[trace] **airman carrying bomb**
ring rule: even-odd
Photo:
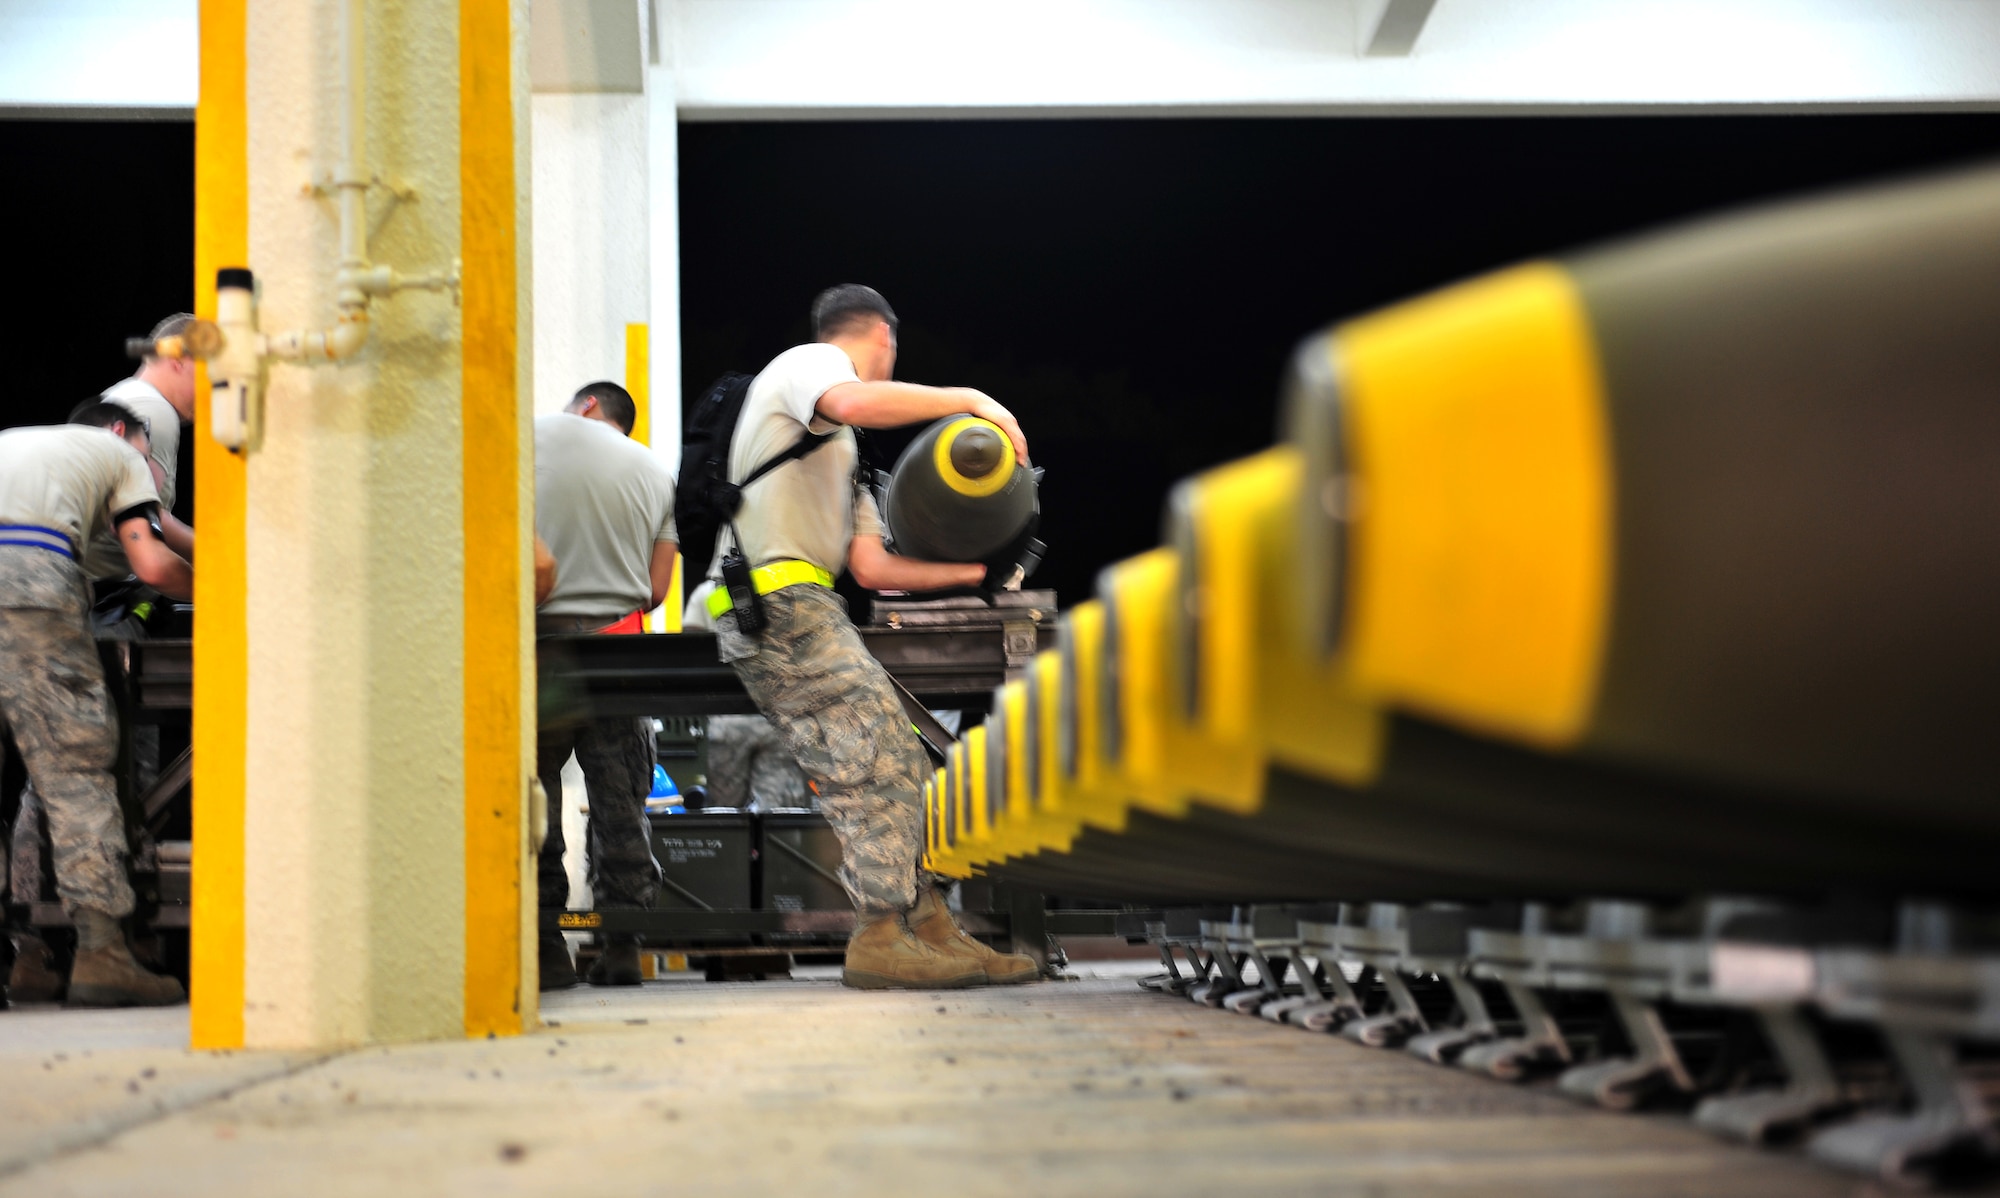
[[[979,417],[957,416],[940,420],[922,432],[901,455],[887,484],[884,513],[890,540],[898,553],[931,561],[980,562],[1015,541],[1038,515],[1038,470],[1017,464],[1006,434],[996,425]]]

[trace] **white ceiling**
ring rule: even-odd
[[[660,9],[658,54],[683,119],[1138,114],[1167,115],[1865,109],[2000,109],[2000,0],[1435,0],[1434,7],[1417,0],[650,0]],[[0,114],[187,113],[195,100],[196,0],[0,0]],[[648,0],[533,0],[537,90],[637,91],[653,39]],[[1417,29],[1407,54],[1394,54],[1396,23]]]

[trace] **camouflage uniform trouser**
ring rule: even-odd
[[[584,776],[588,801],[588,875],[595,905],[651,908],[658,894],[661,870],[650,849],[650,829],[643,805],[651,787],[656,748],[650,719],[610,716],[545,727],[538,732],[537,771],[549,801],[548,834],[538,858],[538,904],[543,910],[565,908],[570,884],[565,870],[561,770],[574,751]]]
[[[13,903],[26,906],[42,899],[47,890],[48,876],[54,871],[48,860],[48,844],[42,803],[31,778],[19,794],[18,805],[12,825],[12,840],[8,859],[0,862],[0,876],[7,879],[5,898]]]
[[[765,811],[781,808],[810,808],[814,801],[803,773],[774,726],[761,715],[709,716],[706,785],[709,806],[747,808]]]
[[[96,647],[83,620],[76,613],[32,608],[0,608],[0,718],[9,728],[37,792],[51,842],[57,892],[69,912],[85,906],[120,918],[133,910],[134,896],[126,872],[126,829],[111,768],[116,758],[117,733]]]
[[[46,896],[53,870],[43,805],[31,777],[20,793],[12,828],[11,850],[0,856],[0,899],[26,906]],[[135,794],[143,794],[157,779],[160,772],[160,726],[122,721],[130,749]],[[92,640],[97,643],[99,660],[109,668],[106,641],[133,641],[147,639],[143,622],[128,615],[112,623],[104,623],[93,615]],[[128,829],[135,827],[133,810],[125,812]],[[128,832],[128,848],[132,843],[132,833]]]
[[[737,631],[734,613],[724,613],[715,626],[721,658],[732,666],[757,706],[779,731],[799,765],[818,787],[820,808],[843,844],[841,880],[857,910],[866,916],[903,912],[915,904],[923,839],[922,785],[929,763],[884,669],[865,647],[840,598],[829,589],[807,584],[784,588],[763,597],[769,622],[761,635],[747,638]]]

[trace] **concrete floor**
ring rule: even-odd
[[[1792,1158],[1722,1145],[1671,1116],[1623,1117],[1582,1109],[1542,1089],[1520,1089],[1136,990],[1137,965],[1084,966],[1081,980],[1006,990],[893,994],[844,991],[825,969],[791,982],[716,984],[672,979],[631,991],[578,990],[546,997],[543,1030],[519,1039],[376,1048],[326,1055],[185,1052],[186,1010],[128,1013],[8,1012],[0,1020],[0,1195],[710,1194],[925,1195],[1298,1194],[1863,1195],[1874,1188]]]

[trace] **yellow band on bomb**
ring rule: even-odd
[[[978,417],[966,416],[953,421],[941,432],[934,443],[934,463],[938,477],[957,493],[974,499],[999,492],[1012,477],[1016,464],[1013,459],[1012,440],[996,424]],[[958,436],[975,427],[983,427],[992,431],[1006,448],[1004,461],[982,478],[971,478],[959,472],[952,460],[951,449]]]
[[[1359,486],[1347,584],[1352,613],[1344,660],[1358,691],[1551,748],[1572,744],[1584,732],[1595,696],[1610,602],[1613,483],[1602,383],[1589,320],[1571,275],[1554,264],[1529,264],[1357,319],[1336,330],[1332,346],[1344,384],[1351,470]]]

